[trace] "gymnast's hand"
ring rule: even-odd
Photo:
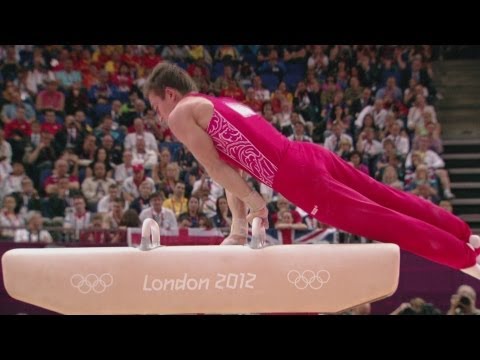
[[[249,195],[241,199],[248,207],[250,211],[247,217],[248,224],[249,222],[251,225],[254,218],[258,217],[262,219],[262,225],[267,229],[269,225],[268,222],[268,210],[266,206],[266,203],[262,196],[256,191],[252,190]]]
[[[253,219],[258,217],[262,219],[262,227],[263,225],[265,229],[269,229],[268,215],[268,210],[266,206],[263,207],[255,211],[250,211],[247,217],[247,221],[251,224],[252,224]]]

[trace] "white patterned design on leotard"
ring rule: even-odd
[[[242,166],[252,175],[253,175],[266,185],[272,187],[274,176],[277,171],[277,167],[258,150],[245,136],[216,110],[215,110],[209,125],[208,131],[212,139],[217,150],[221,152]]]

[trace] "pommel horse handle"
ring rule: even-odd
[[[144,220],[142,227],[141,243],[139,247],[140,251],[147,251],[155,249],[161,246],[160,235],[160,229],[157,222],[154,220],[149,218]],[[262,225],[262,218],[255,218],[252,222],[252,238],[249,246],[253,249],[260,249],[265,247],[266,239],[266,234],[265,229]]]
[[[250,243],[250,247],[253,249],[260,249],[264,247],[265,247],[266,239],[266,233],[265,229],[262,225],[262,219],[257,217],[253,219],[252,224],[252,238]]]
[[[160,239],[160,229],[158,223],[154,220],[149,218],[144,220],[142,227],[142,231],[141,242],[139,249],[145,251],[152,250],[161,246]]]

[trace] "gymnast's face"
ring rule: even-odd
[[[149,96],[149,100],[152,107],[156,112],[158,117],[162,120],[168,120],[169,115],[175,107],[178,101],[178,92],[172,89],[167,87],[164,92],[164,98],[152,92],[150,92]]]

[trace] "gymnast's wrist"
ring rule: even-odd
[[[249,195],[241,199],[249,208],[252,212],[258,211],[265,207],[266,203],[264,199],[257,191],[253,190],[252,190]]]
[[[246,219],[247,218],[243,219],[233,219],[232,222],[231,226],[230,235],[248,236],[248,223]]]

